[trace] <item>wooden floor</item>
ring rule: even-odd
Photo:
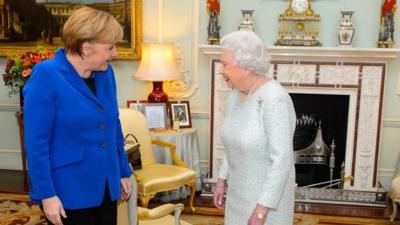
[[[319,224],[326,224],[324,225],[333,224],[368,225],[383,225],[387,224],[394,225],[400,225],[400,218],[391,224],[388,219],[391,212],[391,205],[388,201],[386,208],[376,207],[348,206],[342,205],[338,205],[307,203],[296,203],[295,210],[298,213],[311,214],[318,217],[320,222]],[[22,171],[0,170],[0,192],[19,193],[27,193],[28,189],[27,182],[23,180]],[[196,209],[196,213],[212,215],[223,215],[223,211],[215,208],[210,197],[200,197],[199,193],[197,193],[194,204]],[[149,208],[161,204],[158,202],[150,202]],[[185,205],[188,205],[188,198],[185,202]],[[188,210],[189,206],[184,208]]]

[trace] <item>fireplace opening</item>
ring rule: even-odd
[[[350,96],[346,95],[316,94],[306,94],[290,93],[295,108],[297,119],[296,129],[294,137],[294,144],[296,167],[296,184],[300,187],[341,178],[342,162],[344,165],[346,150],[346,142],[348,122],[348,116]],[[332,150],[332,143],[334,143],[334,161],[331,156]],[[338,185],[331,188],[338,188]]]

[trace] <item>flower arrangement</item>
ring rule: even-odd
[[[44,60],[54,58],[54,53],[42,47],[38,47],[34,50],[28,51],[20,55],[13,55],[9,57],[6,63],[5,73],[2,76],[5,85],[10,89],[8,93],[10,96],[19,93],[20,88],[24,85],[31,75],[33,66],[38,63]]]

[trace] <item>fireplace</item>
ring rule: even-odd
[[[347,127],[343,130],[343,123],[341,129],[346,133],[345,137],[341,136],[338,140],[343,140],[343,142],[339,142],[340,148],[340,154],[344,154],[344,176],[352,176],[353,180],[345,183],[344,189],[369,190],[376,190],[376,160],[379,148],[381,107],[383,91],[385,68],[385,64],[350,62],[343,63],[324,61],[274,61],[272,75],[292,94],[298,94],[317,95],[336,95],[347,96],[348,100],[348,109],[343,109],[348,114],[346,118],[341,118],[340,122],[347,122]],[[332,132],[325,128],[324,132]],[[306,107],[303,102],[301,107]],[[345,112],[341,113],[345,116]]]
[[[300,187],[322,182],[341,178],[341,165],[344,164],[346,148],[346,144],[348,121],[348,113],[350,96],[346,95],[310,94],[289,93],[293,101],[297,117],[296,129],[294,137],[294,143],[296,170],[296,182]]]
[[[329,148],[334,138],[335,142],[335,167],[333,178],[340,177],[341,165],[343,161],[343,176],[354,178],[345,182],[343,188],[347,190],[376,191],[377,179],[377,158],[379,150],[383,92],[387,62],[398,55],[396,51],[381,49],[353,49],[314,47],[316,48],[298,47],[269,47],[272,57],[271,67],[269,74],[281,83],[294,99],[295,108],[300,118],[302,113],[320,118],[321,123],[322,139]],[[220,65],[219,57],[220,53],[220,46],[200,46],[204,54],[211,56],[211,88],[210,171],[212,177],[216,177],[224,152],[224,147],[220,137],[220,130],[227,98],[230,91],[221,77],[217,75]],[[328,180],[326,172],[320,173],[322,164],[318,165],[308,166],[297,164],[298,175],[303,181],[298,180],[299,186],[303,186],[312,183]],[[317,110],[307,108],[307,103],[309,98],[322,99],[319,103],[315,104],[315,100],[310,101],[312,105],[317,105]],[[303,148],[308,145],[305,141]]]

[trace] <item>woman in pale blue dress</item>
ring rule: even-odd
[[[222,53],[221,60],[222,65],[221,73],[229,87],[233,89],[228,101],[222,131],[222,137],[225,149],[225,154],[214,194],[214,204],[220,209],[225,208],[225,225],[293,225],[295,180],[295,173],[293,147],[293,139],[296,117],[292,101],[289,95],[278,82],[267,76],[270,58],[260,38],[254,33],[250,31],[238,31],[228,35],[221,40]],[[226,203],[223,197],[227,182],[227,192]]]

